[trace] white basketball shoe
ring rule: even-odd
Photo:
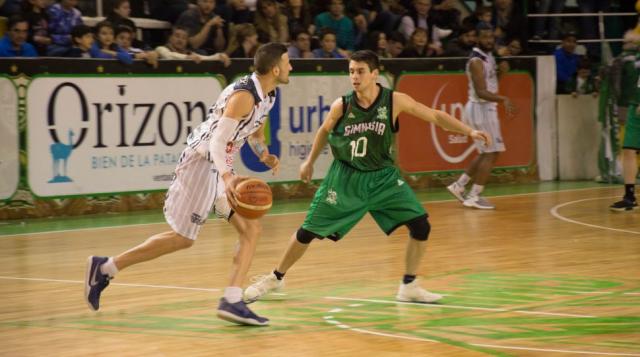
[[[404,302],[432,303],[442,299],[442,295],[430,292],[420,287],[416,279],[414,281],[408,284],[401,283],[398,292],[396,296],[396,300]]]
[[[251,303],[257,301],[263,296],[269,293],[280,290],[284,287],[284,280],[278,280],[274,273],[272,272],[268,274],[259,277],[257,281],[245,289],[243,296],[243,300],[247,303]]]

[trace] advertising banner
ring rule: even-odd
[[[18,134],[18,104],[17,91],[11,80],[4,77],[0,77],[0,111],[2,119],[0,122],[0,200],[8,199],[14,194],[17,188],[19,180],[19,157]]]
[[[269,141],[269,151],[280,157],[281,167],[278,175],[274,177],[269,169],[259,162],[249,147],[245,145],[241,151],[240,160],[236,159],[235,164],[236,169],[240,174],[258,177],[270,182],[294,181],[299,179],[299,169],[300,165],[310,153],[314,137],[318,129],[326,117],[334,100],[346,94],[352,90],[349,77],[343,74],[333,75],[327,73],[320,75],[308,75],[292,74],[289,84],[280,86],[277,90],[278,94],[276,102],[270,114],[266,136]],[[333,158],[328,145],[322,152],[314,166],[314,179],[320,179],[324,177]],[[378,82],[384,86],[390,87],[390,81],[385,76],[380,76]]]
[[[425,122],[409,115],[402,114],[400,118],[399,147],[398,161],[401,168],[405,171],[411,173],[458,170],[464,169],[476,155],[476,150],[471,139],[463,135],[445,131],[431,123]],[[534,82],[528,73],[510,73],[500,78],[499,89],[500,94],[508,96],[516,107],[515,116],[510,118],[506,116],[503,105],[498,105],[498,113],[502,134],[507,149],[499,157],[495,167],[517,167],[530,165],[534,157],[534,121],[533,116]],[[404,74],[398,79],[396,89],[409,95],[418,101],[432,108],[444,111],[461,120],[464,113],[464,107],[468,97],[468,80],[465,73],[432,74]]]
[[[85,76],[73,77],[51,76],[36,77],[31,83],[27,91],[27,114],[28,182],[34,194],[41,197],[52,197],[101,193],[134,192],[166,189],[170,182],[181,152],[185,147],[188,134],[199,124],[206,119],[207,109],[216,99],[223,88],[217,78],[208,76],[151,77],[131,75],[127,76]]]

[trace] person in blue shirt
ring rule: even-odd
[[[8,22],[8,32],[0,41],[0,57],[37,57],[37,52],[33,45],[26,42],[28,35],[29,25],[27,20],[20,15],[13,15]]]
[[[556,62],[557,76],[557,87],[556,94],[569,94],[566,91],[567,82],[574,76],[577,71],[577,68],[579,57],[575,52],[577,44],[576,38],[576,34],[571,32],[563,34],[561,45],[554,52]]]
[[[133,64],[133,56],[121,48],[115,43],[114,30],[112,24],[108,21],[102,21],[96,25],[95,30],[96,36],[95,41],[89,51],[92,58],[112,59],[116,59],[125,64]]]
[[[314,58],[345,58],[338,50],[336,45],[337,41],[336,34],[331,28],[325,28],[321,30],[320,41],[320,48],[315,49],[312,51]]]
[[[71,31],[74,27],[83,23],[81,12],[75,8],[79,0],[59,0],[59,2],[48,7],[47,12],[49,18],[48,29],[52,42],[47,48],[47,56],[63,56],[72,46]]]

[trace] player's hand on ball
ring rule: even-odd
[[[277,174],[279,170],[279,159],[276,155],[270,154],[268,154],[263,157],[260,161],[270,168],[272,169],[273,175]]]
[[[487,147],[492,145],[492,137],[487,133],[483,131],[473,130],[472,130],[469,136],[475,140],[480,140],[484,142],[485,146],[487,146]]]
[[[308,183],[310,182],[313,174],[313,165],[308,162],[309,161],[305,161],[301,164],[300,171],[300,177],[303,182]]]
[[[225,183],[225,192],[229,201],[230,201],[233,206],[237,206],[237,197],[236,186],[241,182],[249,178],[245,176],[234,175],[230,173],[223,174],[223,179]]]

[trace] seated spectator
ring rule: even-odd
[[[430,18],[430,11],[432,7],[432,3],[431,0],[413,0],[412,6],[409,10],[406,15],[402,17],[400,25],[398,29],[405,37],[409,42],[416,28],[421,28],[425,30],[431,47],[435,49],[438,54],[443,53],[441,39],[447,37],[452,31],[438,28],[432,18]]]
[[[397,58],[401,54],[404,49],[406,44],[406,40],[402,34],[398,31],[394,31],[388,36],[387,43],[387,51],[392,58]]]
[[[227,52],[231,58],[253,58],[259,44],[257,31],[254,25],[249,23],[243,24],[235,25],[233,29],[234,35],[232,39],[232,42],[227,50]]]
[[[82,24],[74,27],[71,32],[71,36],[73,44],[73,46],[68,52],[64,54],[64,57],[83,58],[91,58],[90,50],[94,42],[94,38],[93,29],[86,25]]]
[[[337,41],[335,32],[331,28],[326,28],[321,31],[320,42],[320,48],[314,49],[312,52],[315,58],[345,58],[337,49]]]
[[[197,0],[197,7],[186,10],[177,20],[176,25],[189,29],[189,42],[191,47],[195,50],[199,50],[206,55],[223,51],[227,44],[227,36],[228,30],[225,22],[222,16],[213,12],[216,5],[216,0]]]
[[[116,59],[125,64],[133,64],[133,57],[128,53],[117,45],[114,40],[114,29],[110,22],[105,20],[97,24],[95,28],[96,39],[90,50],[92,58],[112,59]]]
[[[115,29],[115,42],[120,48],[128,53],[135,59],[143,60],[156,69],[158,66],[158,53],[154,51],[145,51],[139,48],[132,46],[134,35],[133,30],[127,26],[123,25]]]
[[[47,10],[49,18],[49,33],[52,39],[52,43],[48,46],[47,53],[48,56],[57,56],[64,55],[72,47],[71,36],[70,34],[73,27],[82,24],[82,14],[75,7],[79,0],[59,0],[59,2],[50,6]]]
[[[315,27],[308,4],[306,0],[286,0],[284,4],[282,14],[287,16],[287,22],[291,39],[295,39],[295,34],[303,30],[311,34],[315,33]]]
[[[463,26],[459,36],[456,38],[448,42],[445,48],[443,55],[449,57],[467,57],[470,55],[473,48],[476,44],[477,40],[477,35],[475,26],[468,24],[463,25]],[[486,23],[486,26],[490,26],[490,23]]]
[[[26,42],[28,36],[29,26],[27,20],[20,15],[12,15],[8,21],[8,32],[4,35],[0,41],[0,57],[37,57],[37,52],[33,45]]]
[[[160,59],[181,60],[191,60],[197,63],[199,63],[204,60],[214,60],[223,62],[225,67],[230,65],[231,61],[225,53],[219,53],[207,56],[197,54],[189,49],[188,34],[188,29],[177,26],[174,26],[168,42],[165,46],[158,46],[155,51],[159,54]]]
[[[258,34],[258,41],[262,43],[273,42],[281,42],[285,43],[289,41],[289,31],[286,16],[280,13],[278,3],[274,0],[257,0],[257,10],[255,16],[254,24]]]
[[[309,33],[305,30],[300,30],[294,34],[293,40],[288,48],[288,52],[289,58],[293,59],[298,58],[315,58],[311,50],[311,37]]]
[[[435,50],[429,47],[428,37],[427,36],[427,31],[423,28],[418,27],[414,31],[407,45],[403,51],[399,56],[401,58],[418,58],[427,57],[431,56],[435,54]]]
[[[556,94],[569,94],[566,91],[567,83],[576,72],[579,56],[575,52],[577,42],[575,33],[569,32],[563,35],[560,47],[555,50],[554,53],[556,64],[557,87]]]
[[[571,93],[574,98],[580,95],[592,94],[594,97],[598,95],[597,83],[595,77],[592,73],[590,61],[585,57],[581,57],[577,67],[577,71],[566,84],[565,93]]]
[[[132,45],[136,47],[145,47],[144,43],[136,39],[137,29],[135,22],[130,18],[131,10],[130,0],[114,0],[112,3],[112,7],[111,11],[107,14],[106,20],[110,22],[116,30],[121,27],[125,26],[132,30],[133,36],[132,41]]]
[[[53,42],[49,35],[48,26],[49,19],[46,10],[46,0],[23,0],[22,5],[22,12],[23,16],[29,23],[29,35],[26,41],[34,45],[39,55],[44,57],[47,53],[47,47]]]
[[[524,26],[527,22],[520,9],[521,1],[505,0],[494,0],[494,12],[492,18],[496,36],[496,45],[504,45],[507,38],[520,38],[521,44],[525,44],[527,37],[527,26]]]
[[[367,37],[367,40],[365,44],[363,49],[371,50],[375,53],[381,58],[390,58],[391,56],[387,50],[387,38],[385,33],[380,31],[371,31]]]
[[[522,43],[521,45],[520,39],[516,38],[506,39],[506,45],[498,46],[497,51],[498,56],[516,56],[524,54],[523,53]]]
[[[352,20],[345,16],[344,5],[343,0],[330,0],[328,7],[328,11],[323,12],[316,16],[314,21],[318,37],[321,37],[321,32],[324,28],[328,28],[332,29],[337,42],[337,47],[346,51],[355,51],[355,41],[354,24]]]

